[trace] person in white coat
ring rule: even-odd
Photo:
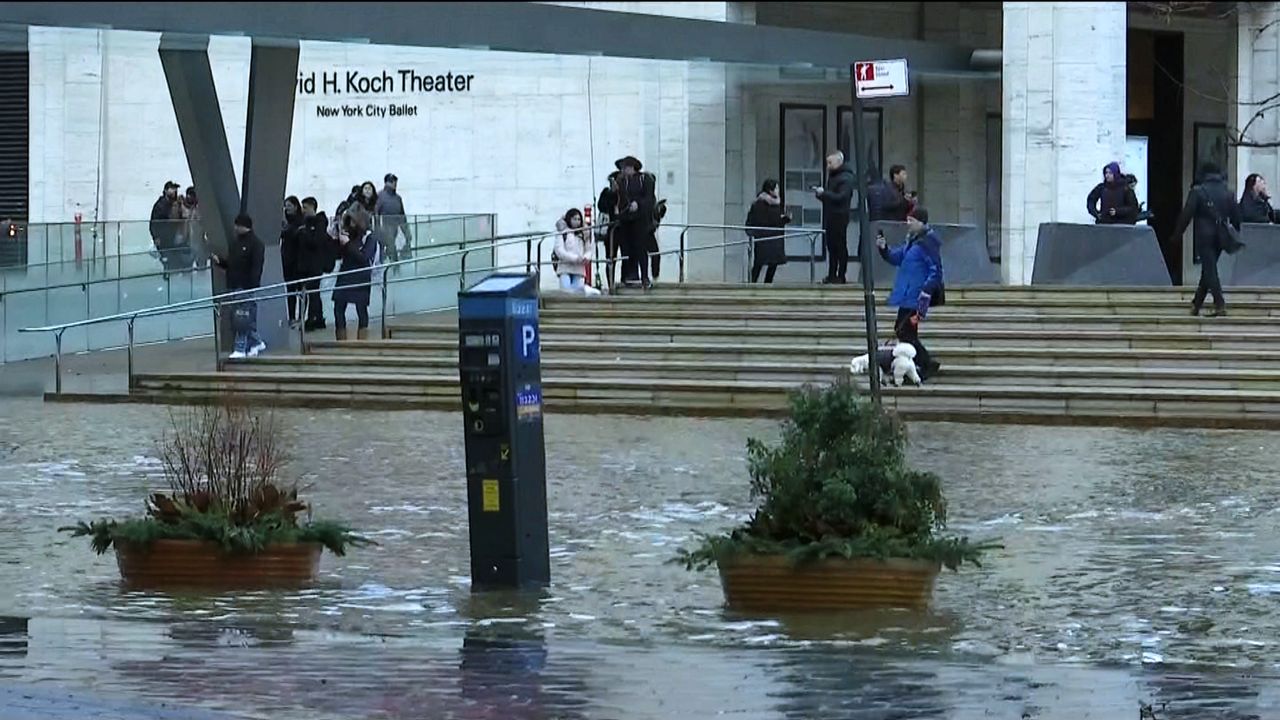
[[[559,277],[561,289],[570,292],[593,295],[599,292],[587,286],[585,280],[587,268],[592,259],[594,244],[591,238],[589,229],[585,228],[583,216],[580,210],[572,208],[556,222],[557,236],[552,258],[555,271]]]

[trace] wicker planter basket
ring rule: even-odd
[[[889,607],[923,609],[929,604],[940,564],[932,561],[897,559],[890,560],[830,558],[795,566],[782,555],[750,555],[740,554],[720,563],[719,570],[727,604],[730,609],[745,612],[812,611]]]
[[[313,583],[318,573],[322,545],[318,543],[305,543],[270,546],[256,554],[225,554],[217,544],[205,541],[185,540],[157,540],[146,546],[118,542],[114,543],[119,570],[126,585],[133,587],[209,587],[237,589],[299,587]]]

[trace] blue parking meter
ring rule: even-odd
[[[459,294],[459,365],[465,438],[472,585],[474,589],[531,587],[549,584],[549,553],[538,317],[537,275],[494,274]]]

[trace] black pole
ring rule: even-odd
[[[872,253],[878,251],[870,234],[867,197],[868,183],[865,165],[866,148],[864,134],[861,127],[862,105],[856,90],[856,78],[855,65],[850,66],[852,116],[853,150],[855,167],[859,225],[859,257],[864,295],[864,308],[868,354],[867,372],[870,391],[873,402],[877,405],[881,405],[880,373],[877,358],[877,326]]]

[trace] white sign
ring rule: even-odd
[[[856,62],[854,66],[855,78],[855,86],[857,97],[866,99],[909,95],[907,61],[903,59]]]

